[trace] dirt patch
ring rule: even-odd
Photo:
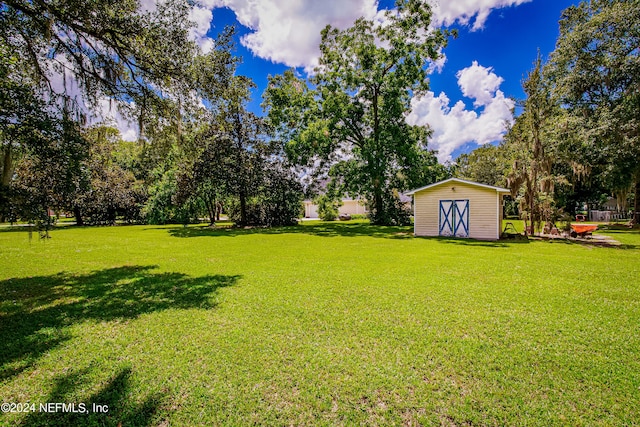
[[[571,243],[578,243],[587,246],[610,247],[622,247],[622,243],[607,235],[597,234],[586,237],[572,237],[565,235],[552,235],[542,234],[538,236],[530,236],[530,238],[536,240],[559,241],[565,241]]]

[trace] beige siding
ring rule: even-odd
[[[364,200],[359,199],[355,200],[349,199],[342,199],[343,204],[339,207],[338,212],[340,214],[350,214],[348,215],[363,214],[361,215],[367,214],[367,210],[364,203]],[[319,218],[318,210],[318,206],[312,201],[308,200],[304,202],[305,208],[305,218]]]
[[[364,201],[360,200],[348,200],[342,199],[343,205],[339,209],[339,214],[347,214],[351,215],[360,214],[366,214],[365,206],[364,205]]]
[[[317,205],[310,201],[306,201],[304,202],[305,208],[305,217],[308,218],[318,218]]]
[[[450,182],[414,193],[414,228],[416,236],[438,236],[439,226],[439,200],[469,200],[469,237],[477,239],[494,240],[499,239],[499,220],[501,216],[501,210],[500,196],[495,190],[456,182]]]

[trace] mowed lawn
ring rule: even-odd
[[[0,425],[188,426],[193,425],[459,425],[604,426],[637,425],[640,421],[640,233],[636,231],[604,231],[624,244],[620,249],[559,242],[492,242],[412,237],[410,228],[372,227],[365,223],[307,223],[296,227],[271,230],[211,230],[201,226],[134,226],[54,229],[49,240],[29,239],[27,231],[0,230],[0,402],[36,403],[36,411],[0,414]],[[90,413],[40,412],[39,403],[85,403]],[[108,414],[91,412],[92,404],[108,405]]]

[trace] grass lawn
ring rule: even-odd
[[[35,403],[35,411],[0,414],[0,425],[87,425],[106,426],[185,425],[530,425],[613,426],[638,424],[640,417],[640,232],[624,230],[602,231],[625,244],[620,248],[595,247],[559,241],[503,242],[413,238],[410,228],[382,228],[359,223],[309,222],[297,227],[268,230],[211,230],[201,226],[62,227],[52,231],[50,240],[29,239],[26,229],[0,229],[0,402]],[[41,412],[39,403],[84,403],[89,413]],[[108,414],[92,412],[93,404],[108,405]]]

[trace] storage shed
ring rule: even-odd
[[[501,188],[455,178],[446,180],[413,190],[406,194],[413,196],[414,222],[414,235],[419,236],[446,236],[465,237],[486,240],[498,240],[501,232],[503,196],[511,192],[507,189]]]

